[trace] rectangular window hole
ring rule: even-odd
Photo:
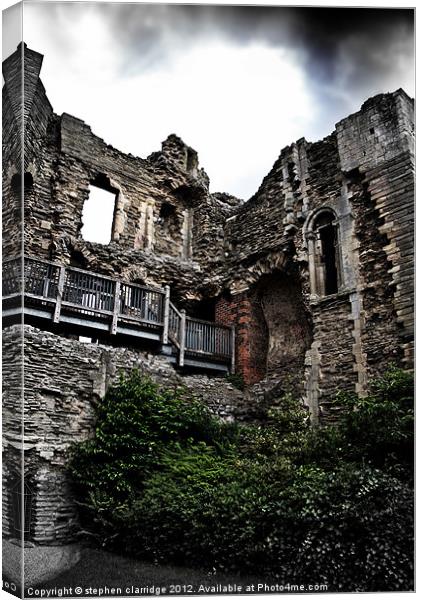
[[[83,224],[81,232],[84,240],[95,243],[108,244],[112,239],[112,231],[115,207],[116,199],[116,194],[112,192],[104,190],[93,185],[89,185],[89,197],[85,202],[83,207],[82,220]]]

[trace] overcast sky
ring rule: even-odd
[[[254,193],[284,146],[302,137],[312,142],[330,133],[338,120],[357,110],[367,97],[401,87],[412,96],[414,92],[413,57],[413,11],[392,9],[354,9],[170,5],[112,4],[31,2],[24,5],[24,38],[29,47],[45,55],[41,77],[56,113],[68,112],[86,121],[97,135],[120,150],[144,157],[160,148],[161,142],[171,133],[176,133],[198,151],[201,165],[211,177],[211,191],[225,191],[246,199]],[[16,40],[5,36],[4,58],[16,48]]]

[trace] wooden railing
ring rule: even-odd
[[[168,329],[169,337],[175,344],[178,348],[180,347],[181,331],[181,326],[183,318],[182,312],[179,312],[175,306],[170,302],[169,307],[169,325]]]
[[[186,350],[197,353],[201,353],[220,356],[231,356],[231,343],[232,329],[228,327],[218,326],[211,322],[186,317],[185,336],[185,344]]]
[[[234,367],[234,329],[222,325],[189,317],[184,310],[179,311],[170,300],[170,290],[168,286],[164,288],[154,288],[126,282],[73,267],[67,267],[47,261],[27,257],[11,259],[3,262],[3,298],[7,299],[24,294],[25,298],[41,301],[52,306],[52,320],[58,324],[63,310],[78,314],[81,319],[95,318],[104,320],[109,323],[109,331],[112,335],[116,334],[120,322],[147,327],[154,327],[160,331],[162,344],[167,344],[170,340],[178,349],[178,363],[183,367],[186,354],[198,357],[206,357],[230,363],[232,371]]]

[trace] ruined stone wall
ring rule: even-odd
[[[15,100],[22,97],[20,62],[19,58],[15,52],[3,66],[3,75],[8,71],[8,85],[3,87],[2,100],[2,138],[3,142],[2,161],[2,248],[4,257],[16,255],[22,243],[21,236],[22,219],[21,198],[12,189],[12,177],[20,179],[22,174],[20,165],[21,149],[22,113],[19,102]]]
[[[293,387],[299,395],[304,373],[304,360],[306,351],[310,345],[312,336],[309,315],[302,300],[302,290],[298,279],[276,271],[273,275],[265,276],[246,293],[237,295],[231,298],[221,297],[216,304],[216,321],[226,325],[236,325],[237,353],[237,372],[242,375],[246,384],[251,385],[267,377],[275,376],[284,383],[284,392]]]
[[[107,181],[116,198],[110,246],[117,262],[121,255],[134,250],[149,251],[155,255],[164,255],[187,260],[192,257],[192,197],[206,195],[206,190],[200,181],[195,181],[194,188],[189,174],[180,170],[176,163],[170,164],[163,153],[161,162],[155,157],[154,162],[125,155],[95,136],[84,122],[65,114],[58,121],[58,134],[61,145],[56,150],[57,155],[52,185],[53,204],[56,214],[55,223],[50,241],[56,245],[64,240],[82,241],[83,207],[89,196],[90,185],[102,185],[96,183],[99,179]],[[27,245],[32,246],[32,238]]]
[[[413,137],[414,125],[413,102],[401,89],[391,94],[382,95],[367,101],[359,112],[341,121],[337,126],[341,167],[344,172],[353,174],[358,173],[359,185],[354,183],[353,211],[355,216],[356,237],[359,244],[358,267],[358,287],[360,291],[362,322],[361,340],[363,356],[370,376],[376,375],[392,362],[408,368],[413,367],[414,265],[414,174]]]
[[[265,282],[257,293],[261,305],[268,331],[267,366],[267,375],[279,374],[284,379],[303,364],[305,353],[311,343],[311,330],[309,321],[302,302],[302,291],[298,281],[286,276],[278,275]]]
[[[2,339],[2,426],[3,458],[2,462],[3,468],[2,491],[2,511],[3,531],[8,533],[12,531],[12,495],[13,491],[12,486],[22,476],[22,454],[23,450],[22,437],[23,413],[23,385],[22,374],[23,370],[22,335],[21,327],[17,326],[11,330],[4,330]]]
[[[297,270],[300,276],[304,311],[313,323],[312,342],[301,362],[292,369],[295,378],[302,378],[306,400],[316,419],[320,404],[324,404],[324,417],[329,418],[330,400],[339,387],[363,393],[368,379],[380,373],[392,363],[412,367],[413,312],[413,155],[412,151],[413,103],[402,91],[392,94],[383,94],[367,101],[359,112],[339,122],[334,133],[320,142],[312,143],[301,140],[284,150],[254,197],[228,218],[225,228],[225,245],[227,253],[221,287],[231,294],[232,309],[227,308],[227,293],[221,298],[217,314],[222,323],[236,324],[240,342],[237,364],[238,369],[249,383],[270,375],[270,366],[276,359],[276,348],[282,344],[282,332],[275,333],[265,370],[261,354],[265,352],[264,330],[254,325],[259,319],[251,301],[253,287],[278,270],[285,272]],[[323,298],[311,283],[319,266],[311,255],[311,228],[316,215],[331,210],[338,237],[338,262],[339,276],[337,293]],[[246,317],[235,308],[245,302],[244,297],[250,297]],[[282,369],[278,368],[278,377],[282,379]],[[275,313],[282,308],[279,300]]]
[[[28,163],[26,167],[33,183],[25,191],[25,253],[128,280],[159,286],[169,284],[177,308],[200,307],[200,302],[216,303],[216,320],[236,327],[236,370],[250,384],[270,378],[284,379],[288,361],[289,375],[317,418],[320,403],[328,404],[337,387],[350,387],[363,394],[367,380],[393,361],[410,369],[413,361],[413,103],[401,89],[391,94],[382,94],[365,102],[360,111],[338,123],[334,132],[319,142],[309,143],[303,138],[284,149],[254,196],[246,203],[226,194],[209,194],[209,178],[199,166],[197,153],[173,133],[163,142],[161,150],[144,159],[125,154],[103,142],[84,122],[68,114],[54,115],[39,77],[42,56],[24,48],[28,90],[24,111]],[[6,161],[5,196],[5,248],[20,251],[18,195],[11,188],[16,159],[20,49],[5,62],[5,133],[11,149]],[[82,213],[92,182],[109,188],[117,195],[110,244],[96,244],[82,239]],[[323,262],[319,232],[315,229],[318,215],[329,214],[335,237],[337,280],[334,292],[322,292]],[[287,282],[292,275],[297,284],[293,295]],[[271,280],[272,290],[262,293],[264,281]],[[285,277],[277,288],[277,273]]]
[[[313,348],[317,349],[313,359],[317,368],[317,393],[321,419],[323,423],[335,417],[335,409],[331,403],[338,390],[345,390],[354,391],[357,380],[357,375],[354,368],[355,358],[353,351],[354,340],[353,336],[354,322],[349,294],[344,294],[341,298],[339,294],[333,297],[329,297],[313,306]],[[309,376],[307,383],[312,386]]]
[[[341,120],[336,126],[341,164],[343,172],[349,172],[356,168],[363,172],[378,167],[387,165],[388,161],[405,152],[414,153],[414,103],[401,88],[395,92],[387,94],[381,94],[369,99],[364,103],[359,111]]]
[[[22,75],[22,46],[19,44],[18,50],[3,63],[3,74],[5,82],[3,90],[3,143],[4,147],[3,162],[3,251],[8,257],[20,255],[22,246],[21,217],[22,193],[24,193],[24,222],[26,234],[36,229],[41,238],[45,238],[45,229],[51,230],[51,210],[42,210],[43,198],[47,207],[51,202],[51,193],[48,182],[53,171],[50,159],[46,161],[44,156],[48,155],[49,137],[49,129],[53,114],[51,106],[46,96],[44,86],[39,78],[43,57],[38,53],[27,50],[25,44],[23,48],[25,53],[24,110],[20,106],[21,95],[20,90]],[[48,245],[35,237],[33,252],[36,256],[40,250]],[[24,174],[21,170],[22,124],[24,128]],[[25,185],[21,185],[19,180],[24,175]]]
[[[209,181],[205,172],[199,168],[197,153],[176,136],[171,134],[163,143],[162,150],[145,159],[124,154],[103,141],[82,121],[65,113],[61,117],[54,115],[39,76],[43,57],[24,46],[25,95],[25,168],[33,177],[33,190],[25,195],[25,252],[48,259],[60,258],[64,255],[63,246],[69,249],[76,244],[83,250],[82,215],[91,185],[110,189],[116,196],[112,231],[109,249],[114,262],[132,260],[134,250],[150,253],[149,264],[155,257],[166,256],[187,264],[181,269],[186,272],[189,264],[194,273],[204,257],[202,229],[217,240],[221,227],[213,219],[221,203],[210,197],[208,191]],[[4,246],[12,256],[20,252],[18,208],[9,191],[11,180],[19,163],[22,127],[19,116],[21,94],[19,88],[22,71],[22,46],[3,65],[5,84],[3,98],[5,139],[10,158],[4,171],[5,209]],[[110,270],[110,264],[103,263],[99,271]],[[96,251],[92,245],[89,252],[90,258]]]
[[[39,159],[44,151],[45,145],[45,141],[53,114],[52,107],[46,95],[45,89],[39,77],[42,65],[43,56],[37,53],[30,51],[25,48],[24,103],[25,101],[24,112],[24,155],[25,171],[33,164],[39,165]]]
[[[379,230],[383,237],[383,245],[382,249],[386,256],[388,271],[391,281],[387,281],[388,288],[393,292],[392,310],[384,318],[394,322],[390,327],[387,343],[388,347],[384,349],[384,357],[397,353],[403,366],[411,369],[414,364],[414,253],[415,246],[414,231],[414,161],[412,155],[404,154],[388,163],[387,168],[368,173],[367,178],[370,182],[368,188],[380,223]],[[378,291],[387,283],[376,273],[370,279],[372,284],[377,281]],[[376,326],[376,320],[379,308],[373,306],[373,330]],[[368,335],[364,345],[373,344],[373,337]],[[373,354],[373,345],[370,350],[367,346],[367,355],[371,358]],[[377,362],[377,370],[382,368],[385,359]],[[398,350],[395,346],[398,339]],[[376,363],[375,358],[372,363]]]
[[[3,87],[2,94],[3,116],[2,120],[3,138],[3,168],[9,161],[13,160],[18,165],[21,158],[21,138],[23,122],[23,113],[21,104],[22,94],[22,64],[21,60],[22,48],[20,44],[15,52],[3,62],[2,67],[3,76],[5,83]]]
[[[22,202],[20,189],[21,173],[16,170],[14,182],[19,181],[18,189],[12,187],[12,176],[9,178],[4,177],[2,185],[2,194],[3,198],[2,207],[2,244],[3,260],[17,256],[22,246]],[[3,175],[6,173],[3,169]]]
[[[226,419],[243,418],[247,415],[247,397],[222,378],[216,379],[201,375],[182,376],[161,356],[136,349],[120,348],[81,342],[76,339],[57,335],[26,325],[24,329],[25,382],[24,414],[25,479],[35,495],[31,539],[39,544],[63,543],[72,540],[78,526],[77,512],[66,467],[71,444],[87,439],[93,432],[95,420],[95,406],[110,384],[123,372],[128,373],[135,368],[153,378],[158,384],[168,387],[184,386],[208,405],[214,413]],[[5,358],[3,376],[4,397],[3,408],[4,438],[4,485],[5,489],[3,519],[4,535],[11,536],[11,504],[8,495],[11,481],[20,470],[22,443],[21,438],[22,416],[18,408],[22,406],[21,391],[21,346],[22,334],[19,326],[12,326],[3,331],[3,351]]]
[[[42,143],[37,153],[33,154],[33,159],[26,168],[26,172],[32,176],[32,189],[25,189],[24,198],[24,241],[25,253],[42,258],[51,259],[52,233],[59,217],[60,209],[52,204],[53,192],[52,183],[55,172],[55,167],[57,156],[54,141],[56,134],[52,125],[42,139]]]
[[[225,266],[225,282],[233,291],[240,290],[257,281],[262,274],[266,274],[276,268],[284,267],[291,258],[295,260],[297,251],[302,247],[302,227],[310,212],[321,206],[336,206],[341,195],[341,175],[339,169],[339,160],[335,133],[320,142],[312,144],[302,140],[284,149],[268,175],[264,179],[257,193],[246,203],[242,205],[227,219],[225,227],[225,243],[227,256]]]
[[[209,196],[207,202],[196,207],[193,214],[194,242],[194,258],[201,264],[206,264],[204,276],[207,287],[207,294],[213,295],[219,291],[226,274],[226,261],[230,254],[230,248],[227,248],[226,237],[224,229],[226,221],[243,202],[228,194],[220,193],[214,193]]]
[[[144,159],[122,153],[94,134],[88,125],[69,114],[54,115],[39,76],[43,57],[23,46],[4,62],[3,119],[3,256],[15,256],[21,253],[21,178],[24,186],[25,254],[152,286],[170,285],[172,299],[178,308],[215,313],[216,322],[235,327],[236,372],[248,386],[243,394],[224,379],[176,371],[164,357],[143,349],[92,344],[25,326],[25,438],[22,446],[21,332],[18,326],[6,328],[3,336],[4,422],[4,532],[12,537],[11,486],[19,475],[23,446],[25,450],[25,475],[34,497],[34,522],[30,537],[41,545],[69,542],[78,528],[77,513],[66,470],[70,443],[87,438],[93,431],[96,403],[121,370],[141,369],[163,385],[184,385],[224,419],[261,419],[264,408],[282,401],[282,394],[291,389],[306,403],[314,422],[333,422],[339,409],[331,402],[339,388],[365,393],[368,379],[382,372],[391,362],[410,369],[413,365],[413,342],[414,208],[413,103],[402,90],[369,99],[358,112],[337,123],[334,133],[314,144],[302,139],[284,149],[254,196],[246,203],[224,193],[209,194],[209,178],[199,166],[197,153],[173,133],[163,142],[161,150]],[[93,183],[116,194],[110,244],[93,243],[82,238],[82,211]],[[317,223],[320,215],[328,215],[335,239],[336,291],[327,293],[322,284],[327,267]],[[25,107],[20,110],[22,49],[25,56]],[[22,117],[25,125],[25,177],[20,171]]]
[[[265,178],[257,194],[229,218],[225,230],[225,241],[229,254],[227,260],[224,284],[231,293],[232,312],[238,315],[234,321],[240,341],[237,363],[238,370],[249,384],[276,375],[283,382],[285,391],[292,382],[297,393],[308,397],[311,389],[319,399],[322,390],[327,394],[335,392],[332,388],[324,386],[322,381],[329,371],[329,365],[320,363],[320,351],[325,358],[332,354],[337,344],[337,328],[313,328],[311,324],[313,318],[331,322],[331,308],[323,302],[319,304],[310,287],[308,248],[306,234],[306,224],[314,213],[323,207],[335,210],[342,233],[344,263],[348,267],[348,280],[352,278],[352,268],[347,257],[350,246],[350,203],[344,196],[336,138],[335,134],[313,145],[302,140],[284,149],[269,175]],[[336,365],[337,370],[334,384],[348,383],[349,370]],[[225,298],[216,313],[223,323],[232,324],[232,314],[228,317]],[[244,295],[248,298],[249,305],[244,316],[236,311],[237,297],[240,304]],[[344,362],[354,364],[352,338],[345,351]],[[346,330],[349,326],[347,314],[344,318]],[[265,281],[269,281],[266,290],[262,293]],[[355,375],[350,375],[354,386]],[[315,419],[319,413],[316,407]]]

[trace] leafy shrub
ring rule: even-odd
[[[413,476],[414,450],[414,415],[413,406],[414,390],[412,374],[393,367],[380,378],[372,382],[367,396],[361,397],[351,393],[338,393],[336,403],[342,407],[338,424],[310,432],[303,445],[302,460],[315,461],[326,466],[333,465],[339,461],[357,462],[379,468],[392,470],[395,475],[406,481]],[[307,459],[303,458],[307,452]]]
[[[328,584],[330,591],[375,591],[411,589],[412,585],[412,491],[398,480],[378,470],[345,463],[332,472],[314,467],[299,467],[294,484],[287,489],[295,526],[300,540],[294,555],[294,575],[297,580],[310,582],[315,581]]]
[[[219,450],[225,445],[229,445],[230,431],[236,429],[217,420],[203,404],[187,395],[184,389],[161,389],[147,377],[143,377],[136,371],[128,378],[121,377],[117,385],[111,386],[97,408],[97,420],[94,437],[72,449],[71,472],[79,494],[85,499],[82,514],[87,520],[99,518],[104,527],[108,519],[113,522],[116,515],[125,514],[127,507],[142,490],[145,482],[160,466],[162,455],[183,444],[209,443]]]
[[[371,386],[370,394],[362,399],[351,395],[348,399],[350,409],[344,413],[343,426],[347,443],[347,455],[352,459],[364,460],[380,467],[399,465],[406,467],[407,474],[412,473],[414,448],[413,443],[414,416],[413,411],[413,380],[412,375],[393,367],[381,378],[374,381]]]
[[[98,421],[94,438],[75,448],[71,468],[85,506],[85,517],[95,535],[108,547],[150,560],[208,567],[220,571],[257,573],[272,580],[327,583],[330,591],[410,590],[412,585],[412,493],[407,475],[412,467],[412,379],[407,373],[394,369],[373,384],[366,399],[339,393],[338,400],[344,408],[336,427],[311,429],[304,408],[289,394],[282,399],[281,407],[269,411],[266,426],[237,426],[222,424],[201,404],[182,390],[161,390],[149,380],[136,373],[111,388],[98,408]]]

